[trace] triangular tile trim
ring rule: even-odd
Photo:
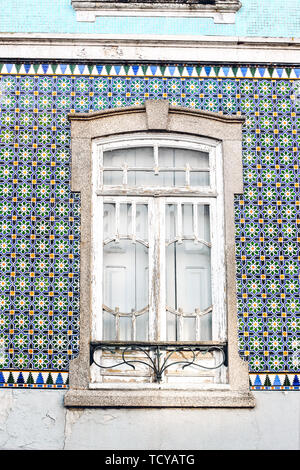
[[[300,390],[300,383],[299,379],[298,374],[288,373],[259,373],[255,374],[250,372],[249,376],[250,382],[250,388],[255,391],[264,390]],[[284,385],[289,384],[291,385]]]
[[[0,388],[10,387],[25,388],[68,388],[68,377],[69,373],[66,371],[28,371],[4,370],[0,372]]]
[[[221,78],[226,79],[237,78],[241,79],[245,78],[286,80],[287,79],[299,79],[299,68],[288,66],[274,68],[271,75],[267,67],[259,65],[255,66],[238,65],[236,66],[226,65],[221,66],[201,65],[170,65],[162,66],[157,64],[139,65],[128,65],[125,70],[124,64],[104,65],[97,64],[93,65],[88,65],[80,63],[75,64],[61,63],[57,64],[45,63],[36,64],[24,63],[5,63],[1,74],[38,75],[53,75],[100,76],[122,76],[135,77],[139,76],[156,77],[175,77],[190,78],[194,77],[203,78]]]
[[[36,388],[41,389],[45,388],[62,389],[68,389],[68,383],[69,373],[66,371],[50,371],[6,370],[2,370],[0,373],[0,388],[5,388],[9,387],[18,388]],[[299,375],[294,373],[249,373],[249,381],[250,389],[254,391],[262,391],[266,390],[273,391],[279,390],[294,391],[300,391],[300,382]],[[283,385],[288,383],[291,385]]]

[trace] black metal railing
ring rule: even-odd
[[[181,364],[183,369],[191,365],[208,370],[213,370],[228,365],[227,343],[206,341],[207,342],[120,342],[96,341],[90,343],[90,365],[94,364],[102,369],[111,369],[125,364],[135,370],[135,364],[139,363],[147,366],[153,371],[154,377],[154,381],[160,382],[166,369],[172,366]],[[105,366],[95,360],[95,352],[98,351],[108,352],[122,358],[115,364]],[[206,359],[202,356],[213,352],[221,352],[221,357],[220,361],[212,366],[208,366],[201,363],[201,359]],[[181,360],[171,360],[175,353],[184,353],[182,352],[190,353],[190,358],[185,358]],[[145,361],[140,358],[133,358],[129,353],[134,351],[142,353],[145,357]]]

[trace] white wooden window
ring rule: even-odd
[[[226,342],[225,284],[224,259],[224,233],[222,155],[220,145],[213,141],[161,133],[162,134],[127,135],[94,143],[93,164],[92,270],[93,274],[92,295],[93,302],[92,341],[153,344],[157,342],[200,344]],[[153,382],[152,370],[141,365],[141,351],[126,351],[126,357],[140,361],[137,368],[123,364],[118,369],[108,368],[114,358],[118,358],[122,363],[122,355],[103,350],[97,352],[96,357],[106,368],[92,367],[92,383],[121,382],[126,383],[134,377],[137,382]],[[220,360],[220,352],[211,352],[202,358],[208,369],[177,366],[167,367],[161,380],[169,383],[183,381],[218,383],[226,382],[226,367],[212,369]],[[186,361],[190,357],[188,353],[180,353]]]

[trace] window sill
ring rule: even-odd
[[[201,390],[173,389],[139,390],[117,389],[109,388],[111,389],[93,390],[70,390],[65,394],[64,405],[67,407],[112,407],[145,408],[149,407],[180,408],[184,407],[195,408],[207,407],[212,408],[251,408],[255,406],[255,400],[251,392],[242,392],[230,390],[221,390],[209,389]]]
[[[110,1],[72,0],[72,5],[76,13],[76,19],[80,22],[94,22],[97,16],[146,16],[157,17],[161,16],[182,17],[200,17],[213,18],[215,23],[219,23],[230,24],[235,23],[235,14],[241,7],[241,2],[238,0],[216,0],[215,4],[202,4],[184,1],[180,2],[176,2],[173,0],[157,2],[137,1],[116,2]]]

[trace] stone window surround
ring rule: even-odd
[[[195,0],[184,1],[166,0],[152,2],[140,0],[136,2],[129,0],[125,1],[101,0],[72,0],[71,2],[73,7],[76,12],[76,20],[82,22],[94,22],[97,16],[148,16],[199,17],[213,18],[215,23],[219,23],[230,24],[235,23],[235,15],[242,5],[240,0],[217,0],[213,3],[199,3]]]
[[[89,113],[79,113],[69,115],[71,123],[71,191],[81,192],[80,309],[80,355],[70,362],[70,390],[66,393],[64,402],[67,407],[241,407],[255,407],[255,401],[249,390],[249,379],[248,364],[240,358],[238,351],[235,250],[234,195],[243,193],[242,164],[242,126],[244,118],[235,116],[221,115],[215,113],[170,106],[167,100],[149,100],[142,106],[117,108]],[[229,384],[217,389],[169,389],[165,386],[155,390],[115,389],[90,389],[89,345],[91,334],[92,301],[90,292],[91,280],[90,260],[92,255],[91,250],[91,162],[93,140],[114,135],[153,131],[163,131],[210,138],[222,142],[223,157],[225,229],[226,291],[228,354],[228,368]]]

